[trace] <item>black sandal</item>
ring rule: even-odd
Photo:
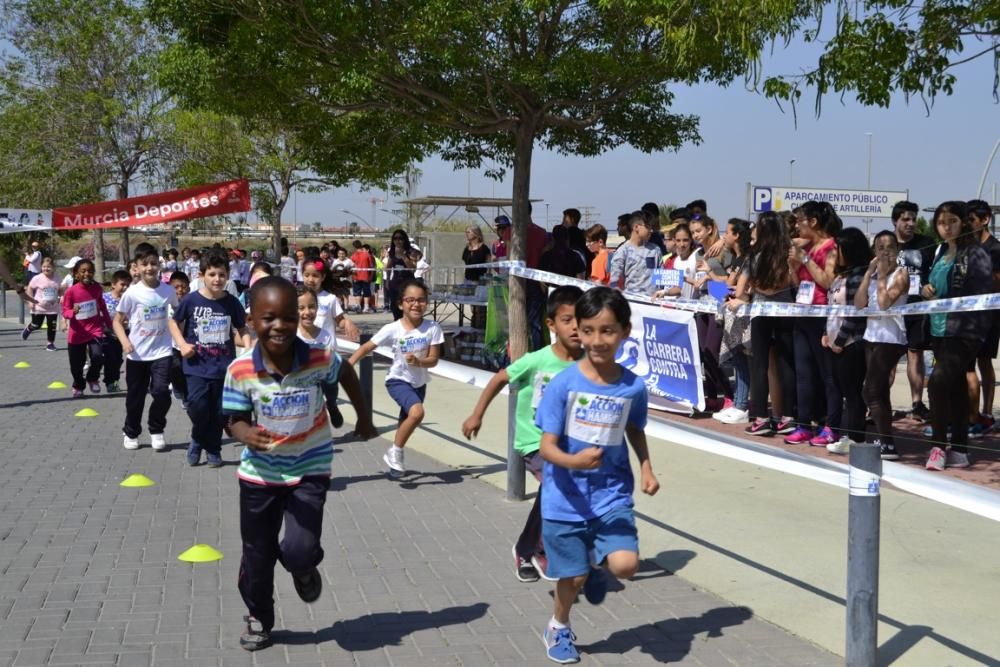
[[[249,651],[257,651],[272,646],[273,642],[269,631],[265,629],[259,620],[254,617],[248,615],[243,617],[245,625],[245,629],[240,638],[240,647]]]

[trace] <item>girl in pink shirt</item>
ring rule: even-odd
[[[70,368],[73,379],[73,398],[82,397],[85,383],[89,385],[91,393],[100,393],[99,379],[103,363],[102,338],[110,330],[112,325],[103,296],[103,291],[100,285],[94,281],[95,266],[91,260],[83,259],[78,262],[73,269],[75,284],[68,289],[63,298],[63,315],[68,323],[67,337]],[[90,366],[85,379],[83,369],[88,353],[90,357]]]
[[[22,340],[26,340],[33,331],[40,329],[45,321],[47,329],[47,351],[56,351],[55,342],[57,318],[59,311],[59,300],[60,284],[53,279],[55,269],[53,259],[45,256],[41,264],[41,273],[33,277],[27,286],[26,291],[37,302],[31,305],[31,321],[21,333]]]

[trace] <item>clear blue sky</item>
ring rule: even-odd
[[[726,89],[715,86],[676,89],[675,112],[699,115],[702,144],[685,146],[677,153],[644,154],[626,147],[595,158],[574,158],[536,150],[532,166],[532,197],[545,200],[535,206],[534,221],[544,223],[546,202],[549,206],[549,223],[556,224],[563,208],[594,206],[597,220],[612,227],[618,214],[638,208],[645,201],[684,203],[695,198],[706,198],[711,216],[720,219],[746,215],[746,184],[789,186],[789,160],[795,159],[792,185],[835,188],[865,188],[868,151],[867,131],[872,133],[872,189],[909,190],[911,199],[924,208],[948,199],[972,198],[989,153],[1000,134],[1000,108],[992,98],[993,69],[990,60],[983,58],[958,68],[959,81],[953,96],[939,96],[928,115],[921,101],[896,99],[889,109],[863,107],[850,96],[842,103],[835,95],[824,98],[821,117],[814,116],[813,91],[807,91],[799,108],[797,127],[790,109],[783,113],[774,103],[745,89],[741,82]],[[417,195],[510,197],[510,178],[497,183],[478,173],[457,172],[440,159],[429,159],[419,166],[424,173]],[[300,223],[319,221],[339,226],[355,218],[340,212],[347,208],[370,222],[372,197],[384,194],[341,189],[318,195],[298,195],[297,212]],[[809,55],[780,52],[766,64],[769,72],[788,72],[808,64]],[[992,184],[1000,181],[1000,158],[992,167],[983,196],[989,200]],[[375,221],[380,228],[397,219],[379,210]],[[377,208],[399,208],[391,201]],[[288,206],[287,221],[292,220],[293,206]],[[882,227],[877,219],[870,230]],[[856,218],[844,222],[861,225]]]

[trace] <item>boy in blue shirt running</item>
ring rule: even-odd
[[[554,613],[543,634],[548,659],[563,664],[579,662],[580,657],[570,625],[569,613],[581,586],[588,601],[600,605],[608,591],[604,568],[618,578],[631,578],[639,568],[638,541],[633,510],[634,483],[625,442],[626,435],[640,463],[642,492],[652,496],[660,489],[650,463],[644,431],[647,409],[647,393],[643,380],[614,361],[621,342],[630,334],[630,306],[621,293],[608,287],[596,287],[584,293],[575,308],[578,332],[586,356],[554,377],[548,385],[536,412],[536,423],[543,433],[539,451],[546,462],[542,485],[542,535],[548,562],[548,575],[558,578],[555,595]]]

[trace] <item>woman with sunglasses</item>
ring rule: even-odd
[[[406,232],[402,230],[395,230],[392,235],[385,263],[385,268],[388,274],[388,279],[386,285],[386,301],[391,309],[394,319],[398,320],[403,314],[400,304],[401,288],[403,284],[414,277],[413,271],[416,267],[416,261],[410,257],[411,246],[409,238]]]

